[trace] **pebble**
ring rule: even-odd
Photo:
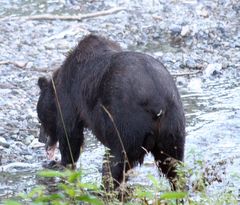
[[[5,132],[4,128],[0,127],[0,136],[4,134],[5,134]],[[1,114],[0,116],[1,118]]]
[[[34,62],[28,62],[26,65],[27,70],[28,69],[32,68],[34,64],[32,63]]]
[[[169,27],[169,29],[172,35],[179,35],[181,33],[182,29],[183,28],[179,25],[173,24]]]
[[[29,135],[25,137],[27,138],[24,139],[24,144],[26,145],[30,145],[34,139],[35,137],[33,135]]]
[[[11,147],[10,146],[10,144],[5,140],[6,139],[0,136],[0,146],[7,148]]]
[[[188,37],[191,32],[190,26],[188,25],[184,26],[183,25],[181,32],[181,36],[186,37],[187,35]]]
[[[188,58],[190,59],[187,59],[185,63],[186,65],[186,67],[191,68],[196,68],[197,66],[197,65],[194,59]]]
[[[166,63],[168,62],[172,62],[175,63],[176,61],[174,55],[171,53],[165,53],[162,57],[162,61]]]
[[[23,61],[17,61],[15,62],[17,66],[21,68],[25,67],[27,63]]]
[[[157,52],[156,52],[153,54],[156,58],[161,57],[163,56],[163,52],[159,51]]]
[[[44,143],[40,143],[36,137],[35,140],[34,138],[30,144],[29,143],[29,148],[35,149],[34,148],[44,147],[46,145]]]
[[[240,39],[239,39],[235,41],[234,42],[233,44],[235,48],[240,48]]]
[[[202,6],[198,6],[197,8],[196,6],[196,12],[198,15],[207,18],[205,17],[209,17],[209,13],[207,9],[206,8]]]
[[[222,70],[222,64],[218,63],[211,63],[213,64],[208,64],[207,68],[204,70],[204,72],[205,76],[209,77],[218,73]]]

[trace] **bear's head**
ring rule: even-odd
[[[57,118],[57,109],[55,101],[54,88],[53,90],[52,82],[44,77],[40,77],[38,80],[38,85],[40,89],[40,96],[38,100],[37,107],[37,112],[39,120],[41,124],[39,139],[39,142],[47,143],[48,139],[48,137],[54,139],[56,138]]]

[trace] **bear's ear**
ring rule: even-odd
[[[47,78],[43,77],[40,77],[38,80],[38,85],[41,90],[45,89],[45,87],[46,89],[48,85],[48,81]]]

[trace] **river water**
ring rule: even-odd
[[[77,14],[79,7],[84,12],[99,10],[113,6],[123,6],[125,1],[97,1],[94,5],[90,1],[85,4],[80,0],[81,6],[73,6],[63,1],[44,1],[16,0],[8,1],[0,0],[0,11],[1,23],[4,27],[0,34],[0,41],[3,45],[0,56],[2,61],[9,58],[15,60],[25,60],[31,63],[26,70],[17,70],[10,65],[0,66],[0,92],[3,97],[0,101],[1,108],[0,121],[5,126],[6,121],[14,128],[18,129],[25,126],[29,129],[29,118],[33,127],[33,132],[27,131],[14,135],[4,127],[0,133],[10,144],[10,148],[0,147],[2,165],[0,175],[0,200],[13,196],[20,192],[28,192],[36,185],[41,183],[36,175],[37,171],[42,169],[41,165],[45,158],[43,147],[29,148],[29,143],[14,144],[16,140],[21,141],[21,137],[31,135],[36,139],[38,128],[35,107],[38,95],[38,89],[36,85],[37,78],[44,74],[41,70],[33,69],[38,66],[40,61],[47,66],[52,65],[51,59],[58,65],[58,60],[62,60],[64,55],[79,37],[71,29],[62,38],[56,47],[49,45],[36,49],[38,39],[42,44],[49,38],[48,34],[40,34],[47,31],[52,32],[53,36],[69,28],[66,22],[62,23],[58,21],[54,23],[34,23],[36,31],[32,28],[24,34],[23,30],[28,27],[28,23],[18,24],[16,19],[11,21],[5,20],[7,16],[23,16],[45,13],[66,14],[70,12]],[[239,57],[239,47],[235,46],[240,40],[239,30],[237,30],[238,36],[236,41],[230,43],[228,53],[222,58],[218,58],[222,51],[222,47],[217,47],[217,59],[222,64],[226,58],[229,62],[223,69],[215,75],[208,75],[204,72],[196,75],[187,75],[175,78],[182,97],[187,119],[187,131],[185,161],[188,167],[204,172],[209,184],[209,194],[213,190],[224,190],[231,186],[235,193],[239,196],[240,178],[239,174],[240,160],[240,77]],[[175,57],[186,51],[180,48],[182,44],[172,45],[172,38],[163,39],[159,37],[161,43],[149,44],[149,39],[140,39],[144,36],[140,34],[134,39],[130,36],[124,40],[125,36],[118,33],[119,26],[115,28],[108,27],[125,47],[146,52],[157,57],[160,57],[173,74],[181,72],[180,68],[176,69],[173,65],[178,64],[178,57],[172,61],[168,59],[169,55]],[[82,168],[87,168],[86,181],[92,180],[99,181],[100,177],[102,155],[105,149],[95,140],[90,131],[85,130],[86,142],[79,164]],[[150,173],[157,176],[152,157],[148,155],[143,166],[135,168],[135,174],[129,183],[148,184],[146,175]],[[21,88],[25,98],[24,104],[19,104],[13,96],[20,94],[10,91],[16,88],[6,89],[12,84],[11,80],[15,81],[15,85]],[[25,116],[28,120],[15,125],[14,118],[8,114],[11,108],[17,111],[13,114],[21,118],[22,112],[32,112],[31,116]],[[68,25],[86,26],[86,30],[103,22],[90,20],[84,23],[74,22]],[[124,14],[120,14],[116,20],[110,19],[105,28],[102,24],[99,28],[104,34],[110,23],[115,21],[119,23],[118,18],[125,18]],[[19,52],[23,51],[23,57],[18,56],[17,48],[12,45],[13,40],[31,47],[18,46]],[[154,5],[163,6],[171,6],[171,2],[166,5],[160,1],[153,1],[148,9],[154,11]],[[181,1],[186,4],[198,6],[197,1]],[[26,153],[22,156],[21,146],[26,146]],[[12,154],[11,143],[14,150],[14,157],[8,157]],[[30,47],[34,49],[32,53],[28,50]],[[194,61],[201,60],[199,55]],[[213,63],[206,56],[208,63]],[[203,161],[200,166],[196,161]],[[65,46],[68,39],[70,45]],[[11,99],[15,101],[13,106],[11,103]],[[226,56],[233,56],[229,60]],[[16,29],[17,36],[13,34]],[[141,1],[143,6],[146,1]],[[33,61],[39,57],[40,60]],[[193,48],[197,50],[198,46]]]

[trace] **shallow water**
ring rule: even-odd
[[[240,140],[239,132],[240,126],[240,75],[238,70],[232,70],[230,69],[221,76],[210,79],[195,82],[201,84],[201,89],[197,91],[191,91],[191,87],[183,88],[181,89],[182,93],[182,97],[186,111],[187,121],[187,130],[188,134],[187,139],[187,148],[191,147],[195,147],[195,149],[199,149],[208,157],[214,155],[228,158],[227,157],[240,154],[240,150],[239,146]],[[193,81],[194,79],[189,80]]]

